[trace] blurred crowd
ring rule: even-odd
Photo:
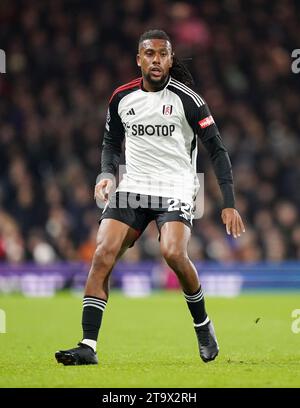
[[[235,183],[237,205],[246,225],[246,234],[237,240],[226,234],[220,217],[221,195],[206,152],[201,148],[198,157],[198,172],[205,172],[205,216],[195,222],[189,249],[193,260],[247,261],[296,259],[300,257],[300,162],[299,157],[300,107],[300,76],[291,71],[291,50],[300,47],[299,2],[288,0],[223,0],[209,0],[185,2],[166,0],[81,1],[47,0],[0,0],[0,48],[5,49],[7,60],[7,74],[0,74],[0,260],[16,263],[28,260],[43,263],[64,260],[91,260],[101,211],[96,205],[93,196],[95,182],[100,170],[101,145],[108,100],[114,88],[140,75],[135,63],[138,37],[147,29],[162,28],[171,36],[177,56],[185,60],[196,81],[195,89],[207,100],[231,158]],[[141,238],[123,257],[129,261],[160,258],[156,225],[151,223]]]

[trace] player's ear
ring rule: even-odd
[[[140,68],[141,64],[140,59],[140,54],[137,54],[136,59],[137,64]]]
[[[173,51],[171,55],[170,68],[172,68],[174,59],[174,53]]]

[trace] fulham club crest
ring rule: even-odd
[[[170,116],[172,114],[173,106],[171,105],[163,105],[163,114],[167,116]]]

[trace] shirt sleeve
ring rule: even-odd
[[[194,133],[198,135],[202,142],[204,142],[213,137],[219,135],[219,131],[212,115],[206,103],[203,100],[203,104],[200,106],[193,105],[192,111],[190,115],[189,121],[194,131]]]
[[[195,132],[198,136],[208,152],[220,189],[223,197],[223,208],[235,208],[235,201],[232,168],[231,162],[228,153],[220,135],[218,128],[210,111],[206,103],[205,103],[201,97],[203,104],[199,106],[194,105],[189,119],[190,124]]]
[[[101,165],[101,177],[104,172],[106,177],[108,177],[107,174],[108,173],[114,176],[116,175],[119,163],[122,150],[122,145],[124,138],[125,134],[124,127],[118,112],[119,98],[117,93],[112,98],[109,104],[106,121],[103,140],[102,144]]]

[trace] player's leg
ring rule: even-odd
[[[82,322],[83,334],[83,343],[90,345],[95,349],[103,313],[107,303],[109,292],[109,277],[114,265],[117,260],[136,239],[138,235],[136,230],[124,223],[114,219],[103,219],[100,224],[97,236],[97,244],[86,284],[84,293]]]
[[[83,337],[77,348],[56,352],[55,356],[58,362],[61,362],[66,365],[97,364],[98,361],[96,355],[96,346],[98,335],[101,325],[103,313],[107,302],[109,289],[108,286],[109,276],[116,261],[137,238],[138,234],[135,229],[124,223],[114,219],[103,219],[100,224],[97,236],[97,244],[87,281],[84,294],[82,319]]]
[[[107,218],[102,220],[97,235],[97,243],[91,266],[85,288],[84,295],[87,296],[98,297],[107,301],[109,292],[108,283],[110,273],[116,261],[137,238],[138,232],[127,224],[114,219]]]
[[[218,346],[213,326],[206,312],[205,306],[204,295],[201,287],[196,268],[189,258],[187,249],[189,240],[191,235],[191,230],[184,222],[178,221],[172,221],[170,222],[164,222],[160,227],[160,244],[161,252],[168,264],[176,274],[183,290],[186,301],[194,322],[194,325],[198,340],[200,355],[203,361],[207,362],[212,360],[218,355]]]
[[[178,278],[182,288],[185,293],[191,294],[195,292],[199,289],[199,278],[195,267],[188,256],[187,247],[191,234],[190,228],[182,222],[173,221],[171,222],[165,222],[160,229],[160,249],[163,256],[168,264],[176,274]]]

